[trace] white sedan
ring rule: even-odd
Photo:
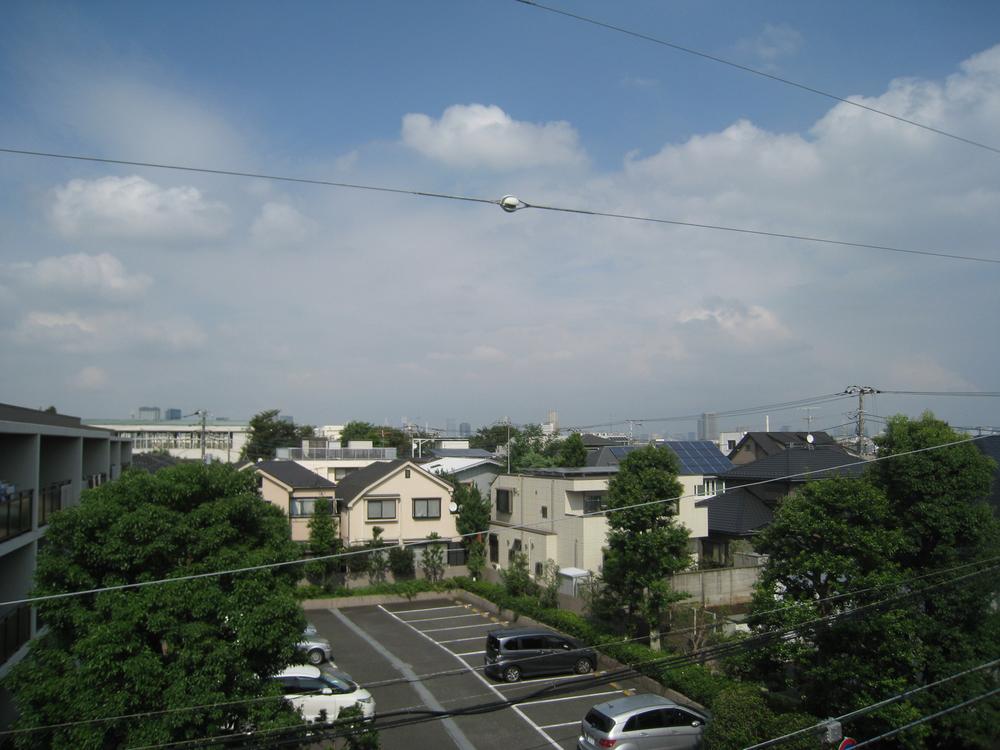
[[[271,678],[281,685],[286,699],[301,713],[305,720],[310,722],[335,721],[342,710],[356,705],[360,707],[365,718],[373,718],[375,711],[375,702],[369,691],[358,686],[347,673],[327,665],[320,667],[309,665],[292,665]]]

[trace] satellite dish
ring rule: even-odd
[[[449,505],[449,511],[452,513],[456,513],[458,510],[458,504],[452,501]]]
[[[806,435],[806,440],[810,445],[814,443],[815,437],[810,433]]]

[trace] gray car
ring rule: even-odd
[[[697,750],[702,747],[702,732],[710,718],[708,714],[654,694],[639,694],[620,698],[594,706],[582,721],[576,750],[592,750],[596,748],[614,748],[618,750]]]
[[[305,655],[308,662],[314,665],[322,664],[325,661],[331,661],[333,657],[331,643],[326,639],[319,635],[314,625],[308,622],[302,637],[297,647],[299,651]]]
[[[582,644],[573,638],[544,629],[523,627],[493,630],[487,634],[485,654],[485,671],[489,676],[509,682],[517,682],[524,676],[570,673],[585,675],[595,670],[597,663],[597,655],[595,650]]]

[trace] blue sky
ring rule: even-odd
[[[241,418],[274,407],[309,422],[384,421],[539,421],[553,408],[567,425],[734,408],[832,392],[854,383],[904,390],[1000,390],[995,328],[999,267],[528,211],[507,216],[494,207],[200,175],[0,155],[0,344],[12,363],[0,376],[0,400],[90,416],[123,416],[148,403]],[[303,3],[285,9],[262,3],[8,3],[0,36],[0,146],[252,171],[497,198],[511,192],[528,201],[1000,258],[1000,157],[713,63],[506,0],[420,3],[361,2]],[[993,144],[1000,109],[1000,8],[994,3],[556,3],[552,4],[784,76]],[[881,413],[932,408],[959,424],[1000,424],[996,400],[881,398]],[[826,406],[816,419],[839,425],[849,403]],[[802,413],[789,412],[771,421],[800,427]],[[728,425],[761,428],[762,416]]]

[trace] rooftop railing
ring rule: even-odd
[[[293,460],[396,460],[397,448],[390,448],[277,448],[277,458]]]
[[[0,542],[30,531],[32,527],[32,513],[33,491],[29,489],[14,492],[0,497]]]

